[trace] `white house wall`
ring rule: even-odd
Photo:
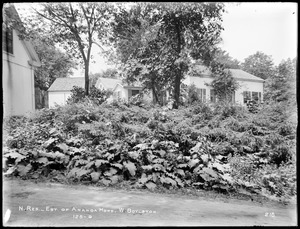
[[[246,91],[261,92],[262,99],[263,101],[263,82],[246,81],[238,80],[236,81],[240,84],[238,89],[235,93],[235,102],[241,104],[243,104],[243,92]],[[210,101],[210,89],[212,89],[212,87],[206,85],[211,83],[213,79],[212,78],[204,77],[188,77],[182,82],[188,85],[196,84],[195,85],[196,87],[206,89],[206,101]]]
[[[236,102],[242,104],[243,104],[243,92],[246,91],[261,92],[262,100],[263,102],[263,83],[261,82],[245,81],[237,80],[240,86],[236,92]]]
[[[2,50],[3,64],[2,76],[3,90],[3,99],[4,115],[24,115],[28,112],[34,111],[35,107],[34,88],[34,72],[32,67],[28,64],[28,60],[30,60],[30,57],[25,49],[24,44],[20,41],[16,31],[13,31],[13,55]]]
[[[114,91],[115,95],[114,99],[118,99],[117,95],[119,91],[120,99],[122,100],[126,100],[127,102],[128,95],[128,91],[125,89],[119,84],[118,83],[114,90],[113,93]]]
[[[22,66],[29,67],[28,60],[30,60],[30,57],[26,50],[24,43],[19,39],[18,35],[19,33],[15,30],[13,30],[13,54],[9,54],[9,56],[7,56],[5,51],[3,51],[3,60],[8,60],[11,62]]]
[[[56,104],[59,105],[66,105],[67,99],[71,96],[71,92],[50,92],[52,91],[48,92],[49,106],[49,108],[53,108]]]
[[[113,92],[114,92],[114,94],[110,99],[109,97],[109,101],[116,100],[117,98],[117,93],[120,92],[120,99],[126,101],[128,101],[128,98],[131,97],[132,93],[131,89],[129,89],[122,87],[119,83],[115,88]],[[146,93],[143,95],[143,99],[148,102],[151,102],[153,100],[151,91],[150,93]],[[134,88],[133,90],[135,90]]]
[[[184,82],[190,83],[187,85],[190,85],[195,84],[195,85],[197,88],[206,89],[206,101],[210,101],[210,89],[212,89],[212,87],[206,85],[211,83],[213,79],[212,78],[204,77],[187,77],[186,81]]]

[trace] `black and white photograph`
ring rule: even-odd
[[[2,4],[2,188],[2,227],[174,227],[239,226],[298,226],[297,185],[297,130],[298,126],[297,99],[298,2],[7,2]]]

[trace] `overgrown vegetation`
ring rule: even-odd
[[[88,99],[92,101],[95,105],[99,105],[106,101],[112,94],[112,91],[106,90],[101,90],[92,85],[90,89],[90,92],[88,96],[85,95],[85,89],[81,87],[74,86],[72,90],[71,91],[71,95],[68,99],[67,102],[68,104],[72,104],[82,102]]]
[[[296,170],[295,166],[296,154],[296,125],[288,119],[288,109],[281,105],[267,105],[254,114],[249,112],[245,108],[231,104],[220,104],[210,105],[198,103],[176,110],[170,110],[166,108],[154,107],[146,109],[142,107],[119,103],[95,105],[92,101],[85,101],[51,109],[43,109],[28,117],[13,117],[5,121],[4,128],[6,132],[4,140],[4,171],[6,176],[17,176],[27,179],[37,179],[41,178],[52,179],[63,182],[70,182],[93,183],[99,185],[114,185],[125,184],[138,188],[156,189],[163,187],[169,189],[189,188],[211,190],[227,193],[243,190],[282,200],[286,200],[296,196]]]

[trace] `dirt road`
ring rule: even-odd
[[[5,220],[9,220],[3,225],[8,226],[183,226],[252,226],[256,225],[261,226],[297,226],[296,205],[262,204],[249,201],[225,199],[214,200],[197,197],[192,197],[162,194],[140,191],[120,191],[112,189],[105,189],[97,187],[75,186],[71,186],[49,183],[36,183],[28,181],[12,180],[4,180],[3,187],[3,213]]]

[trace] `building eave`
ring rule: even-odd
[[[72,92],[69,90],[49,90],[49,89],[46,91],[51,92]]]
[[[30,59],[30,61],[28,61],[29,65],[36,67],[40,67],[41,66],[41,62],[33,46],[30,41],[24,40],[26,39],[21,39],[19,38],[25,49]],[[9,12],[9,15],[7,15],[3,18],[4,22],[6,20],[5,18],[6,16],[12,18],[13,18],[19,22],[19,28],[18,26],[13,28],[13,30],[15,30],[17,34],[18,35],[19,35],[21,30],[25,30],[25,28],[21,19],[13,3],[8,3],[4,5],[4,12],[6,9],[8,14]]]
[[[141,86],[122,86],[126,89],[143,89],[143,87]]]
[[[237,78],[236,78],[235,79],[239,81],[250,82],[254,82],[263,83],[266,81],[264,80],[249,79]]]
[[[122,84],[118,83],[117,83],[115,87],[114,87],[112,91],[115,91],[118,86],[118,85],[122,87],[123,89],[124,87]]]
[[[23,43],[29,55],[31,60],[27,62],[31,65],[35,67],[39,67],[41,66],[41,62],[35,50],[34,49],[33,45],[28,41],[22,40]]]
[[[36,61],[29,60],[28,63],[30,66],[36,67],[40,67],[41,65],[41,63]]]

